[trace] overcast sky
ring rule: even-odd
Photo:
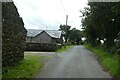
[[[67,13],[68,15],[68,25],[72,26],[72,28],[75,27],[78,29],[82,28],[80,27],[81,23],[81,18],[79,17],[81,14],[79,10],[85,8],[83,7],[87,6],[87,0],[13,0],[17,8],[20,15],[23,19],[25,26],[28,29],[39,29],[46,30],[47,27],[47,30],[57,30],[59,29],[59,25],[61,24],[65,24],[66,18]]]

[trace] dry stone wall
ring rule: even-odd
[[[2,5],[2,66],[5,67],[15,65],[24,58],[25,43],[27,31],[24,27],[24,25],[23,21],[18,12],[16,7],[13,2],[3,2]]]

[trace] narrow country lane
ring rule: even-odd
[[[97,57],[91,52],[82,46],[74,46],[74,47],[62,53],[58,54],[59,55],[49,61],[46,65],[42,68],[37,76],[34,77],[36,78],[110,78],[112,77],[108,74],[110,73],[105,72],[101,67],[97,61]]]

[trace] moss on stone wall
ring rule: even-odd
[[[2,31],[2,66],[4,67],[11,66],[16,64],[24,58],[25,42],[26,38],[26,34],[27,32],[25,28],[24,29],[24,24],[22,18],[20,17],[16,7],[13,2],[3,2],[2,5],[2,28],[3,26]]]

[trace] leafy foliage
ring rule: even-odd
[[[68,26],[64,25],[60,25],[60,29],[58,30],[61,30],[63,35],[65,38],[65,42],[67,42],[69,35],[71,26],[67,25]]]
[[[104,40],[104,44],[106,48],[106,50],[107,48],[109,52],[110,50],[114,45],[115,47],[115,43],[114,41],[117,37],[117,36],[120,31],[120,5],[119,7],[120,3],[116,2],[106,2],[108,3],[102,2],[90,2],[88,3],[89,7],[85,8],[84,11],[80,11],[83,13],[82,25],[85,33],[85,37],[87,38],[87,42],[92,44],[93,45],[100,45],[100,40]]]
[[[69,29],[72,27],[68,25],[69,26],[64,25],[60,25],[60,29],[58,30],[61,30],[63,34],[63,35],[65,38],[65,42],[68,42],[73,44],[77,44],[77,45],[81,43],[82,40],[81,39],[83,36],[83,31],[81,31],[75,28]]]
[[[74,29],[70,30],[69,41],[73,43],[71,44],[80,44],[81,40],[81,34],[80,30],[75,29],[77,28],[72,28]]]

